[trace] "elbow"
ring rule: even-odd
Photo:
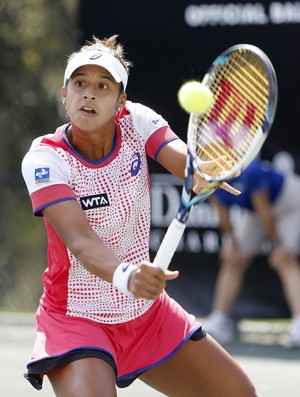
[[[79,260],[80,260],[85,257],[87,252],[88,252],[90,239],[88,238],[83,237],[82,235],[77,235],[79,236],[74,237],[70,240],[66,242],[66,244],[70,252]]]

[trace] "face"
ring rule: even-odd
[[[68,82],[67,87],[63,87],[62,92],[63,101],[72,124],[81,130],[89,131],[93,131],[110,126],[114,126],[115,115],[118,109],[124,106],[126,99],[126,93],[120,93],[120,84],[116,82],[108,71],[100,66],[92,65],[86,65],[77,69],[73,74]]]

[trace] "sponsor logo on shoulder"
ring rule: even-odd
[[[42,167],[44,168],[36,168],[35,171],[34,176],[35,174],[35,182],[36,184],[48,182],[50,181],[50,168],[46,167]]]
[[[81,197],[80,200],[81,206],[83,210],[88,210],[97,208],[106,207],[110,205],[109,199],[107,193],[100,193],[102,194],[90,195],[92,196]]]
[[[160,118],[158,119],[154,119],[151,121],[154,126],[155,124],[155,126],[162,121],[161,120]]]

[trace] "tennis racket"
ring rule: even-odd
[[[167,269],[183,234],[191,211],[196,205],[202,202],[216,190],[222,182],[232,178],[245,169],[258,153],[267,137],[275,117],[278,93],[276,73],[271,62],[264,52],[253,45],[243,44],[231,47],[222,53],[212,64],[202,81],[213,92],[213,104],[206,114],[190,113],[187,134],[187,145],[188,149],[184,181],[179,209],[169,227],[153,261],[156,266],[162,269]],[[209,183],[197,196],[192,193],[193,175],[197,174]]]

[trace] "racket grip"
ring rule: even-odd
[[[153,261],[153,263],[159,268],[163,270],[167,269],[175,252],[177,247],[184,232],[186,224],[180,222],[175,218],[171,223],[168,228],[166,233],[160,246]]]

